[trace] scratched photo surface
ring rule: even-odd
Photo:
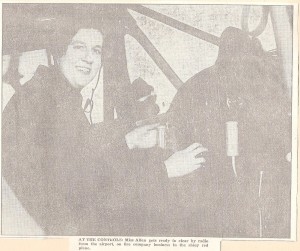
[[[291,238],[292,190],[292,122],[292,96],[293,6],[193,5],[49,4],[2,4],[2,11],[2,187],[1,216],[2,236],[156,236],[242,238]]]

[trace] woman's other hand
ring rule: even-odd
[[[208,149],[204,148],[201,144],[197,143],[194,143],[185,149],[180,151],[176,152],[172,155],[164,162],[167,170],[168,176],[170,178],[183,176],[188,174],[194,171],[202,166],[205,161],[205,159],[202,155],[203,153],[208,151]]]

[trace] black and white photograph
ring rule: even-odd
[[[1,206],[1,236],[116,236],[292,239],[296,231],[297,132],[298,72],[296,57],[294,5],[178,4],[9,3],[2,3],[2,47]]]

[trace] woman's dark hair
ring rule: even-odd
[[[66,51],[69,44],[71,43],[72,39],[80,29],[94,29],[99,30],[104,37],[104,33],[102,27],[102,23],[100,19],[95,19],[87,18],[83,20],[81,19],[72,18],[68,19],[66,18],[64,19],[55,20],[55,27],[53,32],[50,37],[50,43],[49,50],[52,56],[56,59],[62,57]]]

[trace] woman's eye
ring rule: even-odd
[[[73,49],[79,50],[84,49],[84,46],[82,45],[73,45]]]
[[[95,54],[100,55],[101,55],[101,49],[94,49]]]

